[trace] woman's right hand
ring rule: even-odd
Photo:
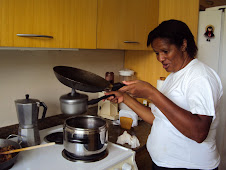
[[[115,97],[111,96],[108,98],[106,99],[109,100],[115,103],[119,103],[123,102],[125,104],[130,108],[137,114],[145,121],[149,123],[150,124],[152,124],[154,119],[154,116],[151,111],[151,108],[145,106],[139,102],[133,97],[129,94],[128,94],[130,91],[128,89],[124,91],[121,89],[125,87],[125,86],[117,91],[113,91],[105,93],[105,95],[115,94]]]
[[[124,102],[124,101],[128,95],[129,94],[123,93],[125,92],[115,91],[110,91],[112,92],[108,92],[104,94],[107,95],[114,94],[116,96],[114,97],[112,96],[106,99],[108,100],[115,103],[119,103]]]
[[[118,90],[121,92],[124,92],[135,98],[142,98],[151,100],[151,94],[152,94],[158,91],[158,90],[149,83],[144,81],[138,80],[135,80],[131,81],[123,81],[123,83],[127,86],[124,86]]]

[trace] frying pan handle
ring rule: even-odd
[[[123,87],[123,86],[127,86],[125,84],[118,82],[119,83],[114,83],[112,89],[112,91],[116,91]]]
[[[88,105],[92,105],[98,103],[98,102],[111,96],[114,96],[115,98],[115,94],[109,94],[111,95],[106,95],[96,99],[93,99],[87,102]]]

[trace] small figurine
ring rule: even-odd
[[[215,36],[213,32],[214,32],[214,27],[212,25],[208,25],[207,27],[206,25],[206,31],[204,35],[207,37],[207,40],[205,40],[210,42],[210,39],[214,37]]]

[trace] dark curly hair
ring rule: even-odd
[[[182,46],[184,38],[186,41],[187,39],[187,48],[186,50],[188,54],[191,58],[194,58],[196,55],[198,49],[195,43],[193,34],[191,32],[189,28],[184,22],[176,20],[171,19],[171,20],[164,21],[157,27],[152,31],[149,33],[147,42],[147,46],[148,46],[157,38],[164,38],[168,40],[170,44],[174,44],[175,45],[179,48]]]

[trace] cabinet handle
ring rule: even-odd
[[[140,42],[132,41],[124,41],[124,43],[138,43]]]
[[[44,35],[30,34],[17,34],[17,36],[24,37],[40,37],[49,38],[53,38],[53,36]]]

